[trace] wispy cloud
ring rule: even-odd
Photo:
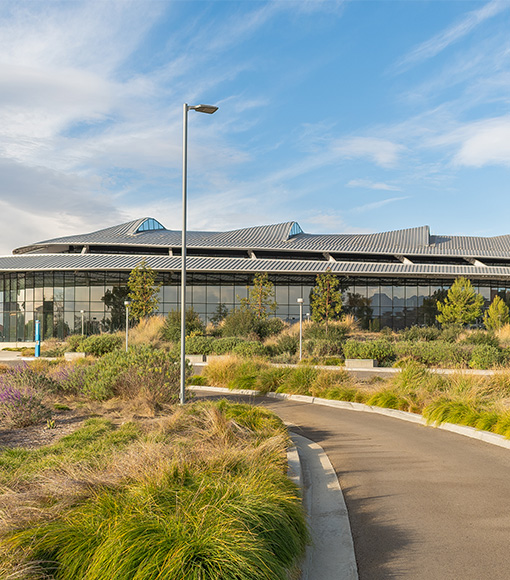
[[[338,140],[334,147],[335,152],[341,157],[353,159],[356,158],[367,158],[382,167],[393,167],[397,162],[400,155],[405,149],[402,145],[389,140],[375,137],[353,137],[339,140]]]
[[[400,191],[400,188],[386,183],[380,182],[374,182],[369,180],[363,179],[355,179],[350,181],[345,185],[348,187],[362,188],[369,189],[391,191]]]
[[[393,203],[405,200],[410,198],[410,196],[403,196],[397,197],[389,198],[371,203],[365,204],[351,209],[350,212],[353,213],[360,213],[372,211]]]
[[[403,71],[414,65],[434,57],[451,45],[467,35],[485,21],[494,17],[510,7],[510,3],[504,0],[492,0],[481,7],[468,13],[460,20],[448,28],[419,45],[397,62],[395,68],[398,71]]]

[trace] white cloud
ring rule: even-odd
[[[482,7],[468,13],[461,19],[453,25],[418,46],[400,60],[395,67],[398,69],[405,69],[413,65],[429,59],[435,56],[468,34],[485,21],[497,15],[506,9],[510,7],[510,4],[504,0],[491,0]]]
[[[466,166],[477,167],[481,167],[487,165],[501,165],[510,166],[510,117],[501,117],[503,118],[490,119],[471,124],[460,131],[461,142],[459,151],[455,155],[454,160],[457,164]]]
[[[346,158],[367,158],[383,168],[392,167],[397,163],[399,156],[404,150],[403,146],[388,140],[374,137],[352,137],[341,140],[338,140],[334,147],[335,152],[340,156]]]
[[[363,179],[355,179],[350,181],[345,185],[348,187],[364,188],[377,190],[394,191],[400,191],[400,188],[386,183],[380,182],[374,182],[369,180]]]

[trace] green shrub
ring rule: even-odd
[[[199,354],[207,355],[212,354],[213,350],[213,346],[216,341],[213,337],[201,336],[190,336],[186,338],[185,345],[186,354],[195,355],[201,355]]]
[[[462,327],[457,326],[453,325],[454,326],[447,326],[442,329],[438,339],[445,342],[455,342],[458,338],[462,331]]]
[[[341,343],[332,341],[325,339],[308,339],[303,342],[303,351],[305,355],[316,358],[333,356],[338,355],[342,355],[343,350]]]
[[[123,338],[121,336],[109,334],[104,334],[100,335],[91,335],[77,345],[77,352],[84,352],[96,356],[101,356],[121,348],[124,342]]]
[[[261,340],[272,336],[280,334],[285,327],[285,323],[280,318],[274,317],[269,318],[261,319],[257,320],[255,332]]]
[[[221,329],[221,333],[223,337],[259,338],[264,339],[280,333],[286,325],[281,319],[273,317],[271,318],[258,318],[252,310],[242,308],[228,314],[225,318]]]
[[[120,396],[124,398],[134,398],[141,394],[152,400],[157,404],[175,402],[178,397],[180,378],[180,365],[179,358],[175,357],[163,350],[146,347],[131,348],[129,352],[121,351],[114,351],[103,356],[92,366],[86,369],[85,375],[84,394],[95,400],[105,400],[115,396]],[[191,373],[189,364],[186,373]]]
[[[212,349],[211,354],[222,355],[226,354],[231,353],[236,346],[244,342],[244,339],[235,337],[226,337],[217,339],[213,342],[211,347]]]
[[[499,365],[502,361],[502,356],[499,349],[489,344],[479,344],[474,347],[471,358],[468,365],[472,368],[481,369],[489,369]]]
[[[265,347],[262,343],[255,341],[243,341],[233,348],[232,353],[242,357],[248,357],[263,356],[267,355],[267,351]]]
[[[78,348],[85,338],[83,335],[73,334],[75,335],[70,335],[66,338],[67,348],[68,352],[73,352],[77,351]]]
[[[186,382],[186,384],[190,385],[199,386],[203,386],[208,385],[208,381],[206,377],[202,375],[192,375]]]
[[[371,341],[367,341],[347,340],[343,347],[344,355],[346,359],[372,359],[377,360],[379,364],[387,364],[394,360],[395,354],[394,345],[386,339],[378,339]]]
[[[439,329],[433,326],[420,327],[418,326],[413,326],[402,331],[399,335],[403,340],[408,341],[430,341],[437,340],[441,332]]]
[[[165,340],[175,342],[179,341],[181,336],[181,310],[172,310],[167,316],[162,331],[162,335]],[[187,308],[185,317],[186,327],[186,336],[194,334],[203,334],[205,331],[205,326],[201,319],[199,314],[192,308]]]
[[[278,337],[274,343],[268,347],[272,356],[280,355],[284,353],[288,353],[292,355],[296,354],[299,349],[299,336],[296,336],[288,334],[283,334]]]
[[[439,340],[430,342],[418,341],[402,341],[394,344],[394,349],[397,359],[410,358],[428,366],[466,366],[469,362],[473,348],[471,345],[462,345],[454,343]]]
[[[461,344],[480,345],[489,345],[496,348],[499,348],[499,341],[497,337],[493,334],[482,330],[477,330],[469,333],[461,342]]]
[[[229,313],[225,318],[221,330],[222,337],[240,337],[249,338],[259,334],[257,334],[257,316],[250,310],[244,309],[240,309]]]
[[[327,341],[342,343],[345,339],[348,333],[348,329],[343,325],[341,321],[334,321],[329,323],[327,327],[324,323],[313,322],[313,323],[304,325],[303,336],[306,339],[310,339],[329,340]]]

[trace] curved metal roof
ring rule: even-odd
[[[308,234],[303,232],[296,221],[246,228],[223,232],[192,231],[186,234],[189,248],[252,250],[274,250],[348,253],[414,256],[431,256],[510,259],[510,235],[488,237],[431,235],[428,226],[372,234]],[[65,251],[68,246],[101,246],[150,247],[179,248],[181,244],[181,232],[166,229],[154,219],[145,217],[134,221],[86,234],[54,238],[16,249],[13,254],[27,254],[48,251],[54,252]],[[153,227],[153,221],[158,229],[145,229]]]
[[[248,273],[266,272],[276,274],[317,274],[328,269],[340,275],[355,276],[375,275],[381,277],[436,277],[453,278],[461,276],[471,278],[510,279],[510,267],[494,266],[452,265],[357,262],[331,262],[312,260],[297,260],[197,257],[187,257],[187,269],[191,272]],[[103,254],[31,254],[19,256],[0,256],[0,271],[6,272],[29,271],[85,271],[104,270],[131,271],[143,260],[152,268],[159,271],[179,271],[181,267],[181,257],[162,256]]]

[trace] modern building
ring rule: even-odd
[[[395,329],[434,322],[436,300],[443,297],[455,278],[462,276],[469,278],[488,305],[497,293],[510,302],[510,236],[480,237],[431,235],[428,226],[375,234],[310,234],[303,232],[298,223],[292,222],[220,232],[188,232],[187,301],[207,321],[221,304],[232,310],[246,294],[256,272],[266,272],[275,286],[276,315],[286,320],[297,320],[299,313],[298,298],[304,298],[304,314],[310,313],[310,293],[317,275],[329,269],[340,278],[344,310],[354,314],[366,328],[389,327]],[[124,325],[124,309],[129,273],[143,260],[160,274],[160,311],[163,315],[179,307],[181,255],[181,232],[168,230],[152,217],[138,220],[91,233],[51,239],[15,249],[12,256],[0,257],[0,341],[33,341],[35,320],[41,320],[43,337],[61,337],[74,332],[81,332],[82,316],[87,333],[115,330]]]

